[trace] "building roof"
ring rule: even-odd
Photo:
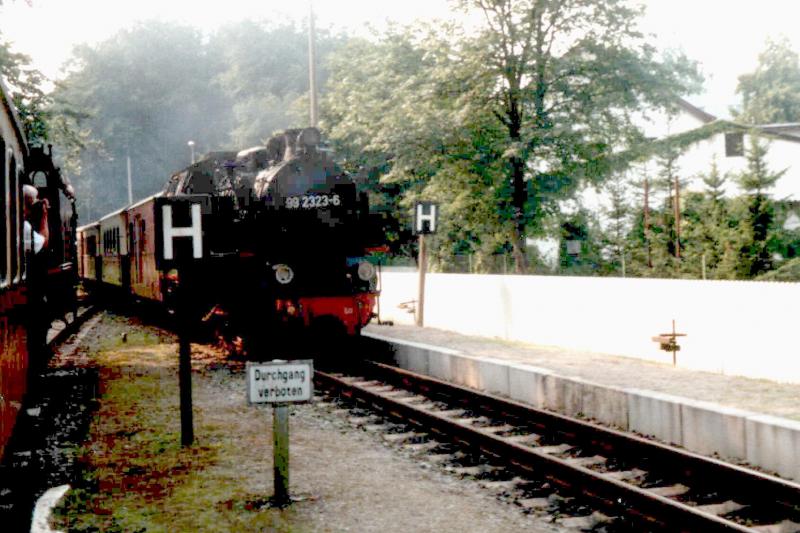
[[[682,98],[677,98],[677,103],[679,107],[705,124],[718,120],[718,117],[715,116],[690,103]]]
[[[795,143],[800,143],[800,122],[747,125],[721,119],[688,102],[682,98],[678,98],[677,103],[679,107],[692,116],[696,118],[704,124],[709,124],[716,121],[723,121],[731,125],[731,129],[744,132],[751,130],[756,130],[771,137]]]

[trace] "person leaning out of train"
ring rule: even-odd
[[[36,188],[30,185],[23,185],[24,205],[24,215],[23,238],[26,252],[32,252],[37,254],[46,248],[49,240],[48,211],[49,204],[47,199],[38,200],[38,192]]]

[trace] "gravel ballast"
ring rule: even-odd
[[[272,409],[246,404],[243,363],[228,361],[220,351],[204,345],[193,345],[193,394],[196,443],[188,449],[180,447],[177,376],[177,343],[170,333],[121,316],[103,313],[89,332],[55,356],[50,369],[90,367],[99,377],[96,411],[84,443],[64,444],[64,453],[75,457],[76,483],[56,512],[53,527],[66,531],[359,531],[392,532],[423,531],[562,531],[548,516],[531,516],[473,480],[459,478],[423,458],[412,456],[386,441],[379,432],[366,431],[350,423],[348,411],[326,400],[291,407],[290,490],[297,501],[283,510],[268,505],[272,490]]]

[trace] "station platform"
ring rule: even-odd
[[[405,325],[386,326],[373,324],[364,329],[364,336],[393,344],[396,360],[402,367],[467,386],[491,392],[570,416],[579,416],[614,428],[633,432],[699,453],[750,466],[800,482],[800,385],[676,368],[671,365],[613,355],[464,335],[449,331]]]

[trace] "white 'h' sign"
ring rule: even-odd
[[[162,205],[162,214],[163,256],[165,260],[170,260],[174,258],[173,245],[173,239],[177,237],[192,237],[193,257],[196,259],[202,258],[202,235],[201,206],[198,204],[191,204],[191,213],[192,225],[187,227],[173,227],[172,222],[172,205]]]
[[[436,233],[436,218],[437,204],[426,202],[421,202],[416,204],[416,214],[415,219],[416,233]],[[425,232],[425,222],[428,221],[428,228]],[[427,206],[428,211],[426,214],[424,211]]]

